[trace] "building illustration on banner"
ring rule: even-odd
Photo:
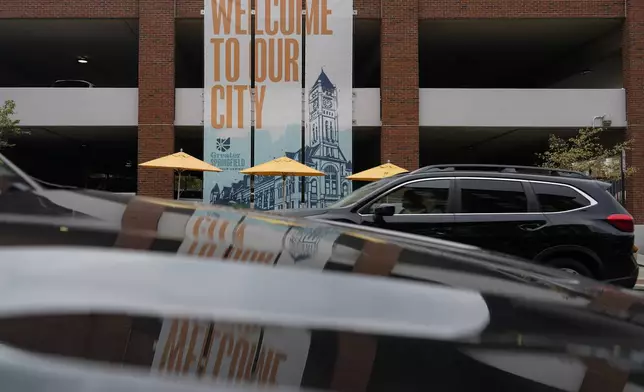
[[[352,173],[352,162],[342,150],[340,133],[347,130],[340,130],[338,90],[325,71],[321,70],[317,80],[309,90],[308,97],[309,116],[307,120],[305,149],[285,153],[287,157],[301,162],[301,154],[304,153],[304,161],[306,165],[324,172],[326,176],[305,178],[306,186],[304,207],[309,208],[325,207],[337,201],[351,192],[351,182],[345,178]],[[255,176],[255,208],[260,210],[289,209],[300,207],[302,181],[297,177],[286,177],[286,195],[283,195],[282,178]],[[250,200],[250,176],[246,175],[240,180],[225,186],[215,183],[210,192],[210,203],[224,205],[248,205]],[[216,140],[216,149],[223,154],[230,149],[230,139],[222,138]]]

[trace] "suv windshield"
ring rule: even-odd
[[[375,190],[384,186],[402,175],[407,174],[408,173],[402,173],[389,177],[385,178],[375,182],[370,183],[354,191],[337,202],[328,206],[331,208],[341,208],[349,206],[357,202],[370,193]]]

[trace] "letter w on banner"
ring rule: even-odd
[[[251,105],[250,55],[251,35],[250,17],[251,11],[250,0],[206,0],[204,22],[204,71],[204,160],[222,169],[221,173],[204,172],[203,197],[205,203],[225,205],[238,205],[247,206],[250,198],[250,183],[248,178],[238,172],[250,166]]]

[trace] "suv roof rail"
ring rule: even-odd
[[[434,165],[423,167],[412,172],[411,174],[433,172],[468,171],[499,172],[504,173],[518,173],[539,175],[552,176],[556,176],[587,179],[591,179],[593,178],[581,172],[561,169],[547,168],[528,166],[505,165],[485,164],[447,164],[443,165]]]

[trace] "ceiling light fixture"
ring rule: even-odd
[[[82,64],[86,64],[88,63],[88,59],[85,57],[78,57],[78,60],[77,58],[78,63]]]

